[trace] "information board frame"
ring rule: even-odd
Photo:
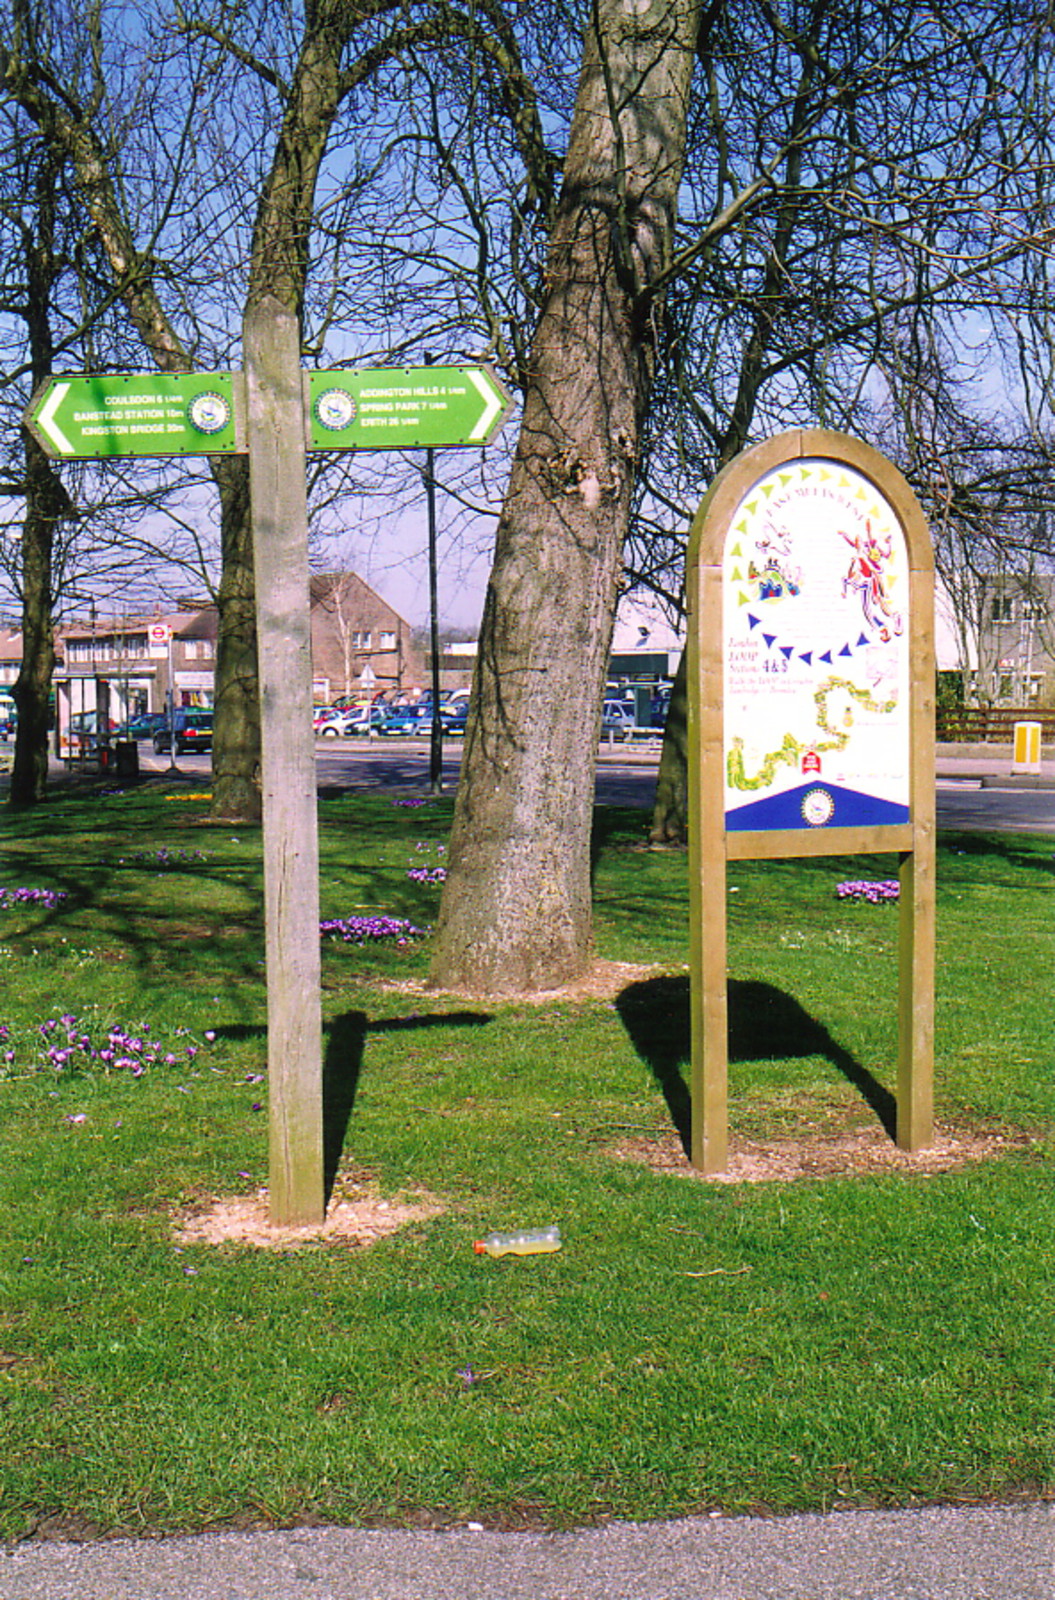
[[[929,531],[919,503],[901,472],[877,451],[853,437],[822,428],[788,431],[743,452],[717,476],[692,522],[686,568],[687,610],[691,1030],[692,1044],[691,1164],[708,1175],[725,1171],[728,1160],[727,866],[730,861],[895,852],[899,858],[897,1146],[911,1153],[927,1147],[933,1140],[933,1040],[935,951],[934,652],[934,561]],[[894,518],[903,540],[908,594],[898,597],[898,623],[908,645],[906,819],[838,825],[838,809],[807,826],[752,828],[727,827],[726,646],[727,535],[757,486],[772,474],[803,467],[807,462],[827,465],[863,480]],[[854,554],[848,551],[845,579],[852,587]]]

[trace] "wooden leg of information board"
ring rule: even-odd
[[[692,1038],[691,1165],[706,1175],[726,1171],[728,1152],[727,1074],[728,1050],[726,867],[723,854],[714,850],[711,861],[699,865],[693,875],[693,892],[698,899],[691,922],[691,1034]]]
[[[935,962],[935,933],[932,835],[920,847],[901,856],[899,876],[899,1047],[896,1142],[899,1148],[911,1153],[925,1148],[933,1141],[933,1029]]]

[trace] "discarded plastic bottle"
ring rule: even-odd
[[[509,1233],[493,1233],[474,1243],[475,1253],[496,1256],[507,1254],[525,1255],[554,1252],[561,1248],[560,1230],[556,1224],[542,1229],[520,1230]]]

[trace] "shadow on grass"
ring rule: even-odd
[[[731,980],[728,987],[729,1061],[774,1060],[819,1055],[830,1061],[859,1092],[890,1137],[896,1137],[896,1097],[848,1052],[792,996],[764,982]],[[691,1061],[690,1000],[689,980],[686,976],[655,978],[631,985],[617,997],[617,1010],[637,1053],[651,1068],[663,1092],[673,1125],[688,1156],[691,1142],[691,1093],[680,1068]]]
[[[1050,836],[998,835],[991,833],[974,833],[939,830],[938,845],[948,855],[970,857],[980,860],[987,857],[1030,871],[1050,876],[1055,874],[1055,855],[1052,851]]]
[[[365,1012],[354,1010],[337,1016],[324,1025],[324,1051],[322,1073],[324,1185],[327,1204],[331,1197],[359,1085],[367,1036],[443,1027],[479,1027],[491,1021],[489,1014],[464,1011],[371,1020]],[[216,1029],[217,1036],[228,1040],[267,1039],[267,1028],[255,1025],[234,1025]]]
[[[613,848],[639,847],[646,841],[651,813],[638,807],[610,804],[599,804],[594,807],[591,828],[591,868],[595,869],[600,858],[606,850]]]

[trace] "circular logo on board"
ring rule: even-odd
[[[835,811],[835,803],[831,793],[821,788],[813,788],[806,793],[801,804],[801,813],[804,820],[810,827],[818,827],[829,823]]]
[[[325,429],[336,432],[344,430],[355,421],[357,414],[357,405],[354,397],[346,390],[339,388],[331,388],[322,392],[315,401],[314,410],[317,421]]]
[[[192,399],[188,408],[188,417],[193,427],[199,432],[206,435],[215,435],[224,429],[231,420],[231,406],[222,394],[210,391],[203,391]]]

